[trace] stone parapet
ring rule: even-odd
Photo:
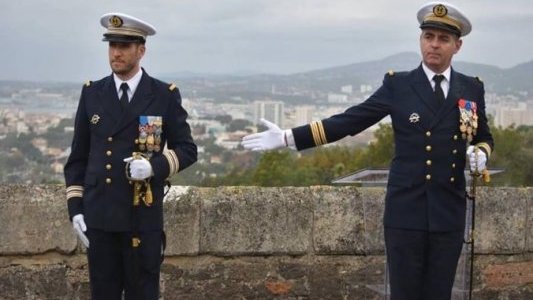
[[[221,187],[215,188],[175,187],[169,191],[164,203],[167,240],[166,258],[162,267],[161,286],[163,299],[383,299],[374,287],[383,284],[385,267],[382,219],[385,192],[383,188],[334,187],[327,186],[270,188],[252,187]],[[88,284],[86,260],[83,249],[77,241],[67,214],[64,187],[59,185],[0,185],[0,299],[88,299]],[[533,299],[533,188],[493,188],[483,187],[478,189],[476,203],[476,240],[475,291],[476,299]]]

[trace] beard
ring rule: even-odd
[[[127,75],[132,72],[135,68],[135,64],[133,63],[129,63],[122,61],[111,61],[110,65],[113,72],[118,75]]]

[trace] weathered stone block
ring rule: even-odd
[[[61,185],[0,185],[0,194],[2,198],[0,202],[0,244],[0,254],[6,255],[13,254],[33,254],[44,253],[48,251],[56,251],[64,253],[73,252],[77,246],[77,240],[68,217],[65,192],[65,187]]]
[[[165,216],[165,224],[164,224],[167,240],[167,248],[165,252],[166,255],[195,255],[199,253],[200,221],[200,199],[197,192],[198,188],[193,188],[177,186],[173,186],[165,198],[164,206]]]
[[[73,299],[72,290],[66,280],[66,269],[60,265],[51,265],[37,266],[33,265],[25,266],[21,265],[0,269],[0,299],[60,299],[62,300]]]
[[[365,253],[371,255],[383,255],[385,251],[383,223],[385,196],[385,189],[376,187],[374,188],[363,188],[359,189],[361,197],[363,201],[364,225],[365,249]]]
[[[512,262],[489,265],[483,271],[484,281],[489,288],[498,288],[520,286],[529,284],[533,284],[533,261],[526,261],[524,262]]]
[[[475,249],[476,253],[520,253],[524,251],[526,246],[525,241],[526,237],[527,213],[527,198],[531,197],[529,189],[503,188],[488,188],[478,188],[476,199]]]
[[[225,256],[279,254],[294,255],[303,254],[309,251],[312,231],[312,196],[307,188],[265,188],[243,187],[220,187],[215,189],[200,189],[198,195],[202,200],[200,249],[201,253],[208,253]]]
[[[533,188],[529,187],[530,188],[523,188],[525,191],[526,200],[527,208],[527,216],[528,216],[526,228],[526,250],[529,252],[533,253]]]
[[[365,239],[363,201],[357,188],[353,187],[330,187],[322,186],[320,187],[312,187],[313,196],[315,202],[314,209],[314,216],[313,233],[315,253],[320,255],[329,254],[360,254],[364,253]]]
[[[292,300],[315,299],[381,299],[381,295],[369,287],[383,282],[383,275],[381,267],[383,263],[383,257],[325,256],[307,256],[289,257],[284,256],[225,258],[204,257],[200,260],[196,259],[176,259],[164,264],[162,274],[164,280],[163,299],[261,299]]]

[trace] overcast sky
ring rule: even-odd
[[[81,81],[98,79],[110,73],[107,58],[107,44],[100,40],[105,29],[99,25],[100,16],[109,12],[121,12],[133,15],[154,25],[159,32],[148,39],[146,55],[141,63],[152,76],[184,71],[207,73],[225,73],[256,72],[286,74],[383,58],[404,51],[419,51],[418,42],[419,30],[415,12],[427,1],[361,0],[133,0],[126,1],[72,0],[0,0],[0,80],[12,79],[56,81]],[[464,38],[463,49],[454,59],[489,64],[505,68],[533,60],[533,6],[531,0],[457,0],[452,2],[461,8],[473,24],[473,32]]]

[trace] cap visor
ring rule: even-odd
[[[145,42],[145,39],[143,37],[139,36],[115,35],[117,34],[104,34],[102,41],[116,42],[123,43]]]

